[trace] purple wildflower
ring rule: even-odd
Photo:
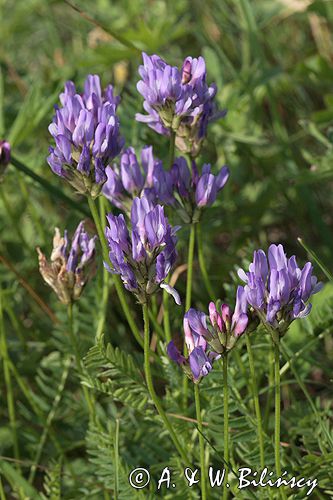
[[[198,335],[203,336],[213,350],[219,354],[223,354],[230,351],[234,346],[238,339],[246,330],[249,321],[247,311],[247,304],[245,292],[243,287],[239,286],[237,289],[235,309],[233,313],[228,304],[224,304],[218,309],[215,303],[210,302],[209,307],[209,315],[208,317],[202,312],[192,309],[188,311],[187,316],[190,329]]]
[[[11,148],[9,142],[5,140],[0,140],[0,180],[1,180],[6,170],[11,158]]]
[[[323,283],[318,283],[317,278],[312,275],[313,267],[310,262],[306,263],[302,270],[298,267],[295,256],[287,258],[283,246],[272,244],[268,250],[268,258],[263,250],[255,251],[253,261],[249,267],[249,272],[244,272],[241,268],[238,272],[239,277],[246,283],[244,287],[247,301],[257,313],[264,324],[279,331],[281,335],[285,333],[293,320],[307,316],[311,309],[311,304],[307,302],[311,296],[321,290]]]
[[[223,166],[217,175],[211,174],[211,167],[208,163],[203,165],[201,174],[199,174],[195,161],[192,161],[192,170],[191,172],[184,157],[180,157],[175,160],[170,172],[164,171],[162,167],[154,169],[154,173],[155,189],[157,196],[163,203],[174,206],[179,212],[183,220],[187,223],[199,220],[203,208],[210,206],[215,202],[219,191],[223,189],[229,177],[229,167]]]
[[[140,80],[137,85],[137,89],[144,98],[144,108],[148,115],[136,114],[136,120],[146,123],[159,134],[169,135],[171,131],[176,133],[176,144],[182,153],[189,153],[195,156],[200,152],[202,142],[205,136],[208,123],[213,117],[215,109],[214,98],[217,90],[215,85],[208,86],[206,82],[206,68],[203,57],[195,58],[187,57],[184,61],[181,71],[176,67],[168,65],[163,59],[156,55],[149,56],[143,52],[143,65],[139,67]]]
[[[90,239],[84,228],[84,223],[80,222],[75,232],[71,244],[68,239],[67,231],[64,232],[64,236],[61,236],[59,229],[55,227],[55,235],[53,239],[53,248],[49,263],[39,247],[37,247],[39,262],[39,269],[42,276],[45,281],[55,292],[62,303],[67,304],[79,299],[84,287],[94,271],[93,263],[95,252],[95,244],[96,236]]]
[[[131,147],[125,150],[120,157],[120,168],[116,165],[106,167],[106,172],[107,180],[103,186],[102,193],[110,202],[122,210],[126,211],[130,209],[131,204],[134,197],[144,195],[152,201],[156,198],[154,186],[154,173],[156,169],[163,169],[161,161],[155,158],[153,154],[153,150],[152,146],[145,146],[141,151],[141,162],[139,163],[134,149]]]
[[[229,306],[225,304],[221,305],[220,312],[212,301],[209,305],[209,315],[192,308],[185,314],[183,322],[185,341],[189,355],[187,359],[182,355],[175,341],[171,341],[168,345],[167,350],[169,357],[174,361],[181,365],[187,375],[197,383],[212,370],[213,361],[226,354],[234,347],[238,339],[245,331],[248,325],[247,305],[245,293],[243,287],[239,286],[237,290],[235,311],[232,313]]]
[[[109,270],[120,275],[125,287],[136,295],[140,303],[146,303],[148,296],[156,292],[159,287],[165,288],[167,292],[172,294],[177,304],[181,304],[178,293],[164,282],[176,260],[176,240],[175,233],[177,229],[171,227],[164,213],[164,208],[160,205],[154,206],[148,198],[134,198],[131,210],[131,231],[127,227],[123,215],[115,216],[110,213],[107,218],[109,224],[105,232],[109,247],[109,255],[113,270]]]
[[[183,325],[185,334],[185,340],[188,350],[188,356],[186,359],[181,353],[181,347],[177,345],[179,343],[173,340],[168,344],[167,349],[168,356],[182,367],[187,376],[195,383],[199,383],[203,377],[207,375],[212,369],[214,360],[218,359],[220,356],[215,353],[208,350],[208,345],[203,336],[198,335],[189,328],[188,320],[185,314]]]
[[[56,107],[56,112],[49,130],[55,141],[55,147],[49,147],[50,154],[47,160],[53,172],[67,180],[78,192],[96,197],[99,193],[106,179],[105,168],[119,153],[124,143],[119,132],[119,119],[116,113],[120,98],[115,96],[110,84],[102,94],[99,75],[88,75],[84,85],[84,91],[82,95],[77,94],[74,83],[70,81],[66,83],[64,92],[59,96],[62,107]]]

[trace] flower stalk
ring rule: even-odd
[[[192,290],[193,268],[194,253],[195,243],[195,225],[193,222],[190,227],[189,248],[188,247],[187,274],[186,290],[185,307],[185,312],[187,312],[191,306]],[[183,382],[183,405],[185,409],[187,405],[188,393],[188,379],[186,375],[184,375]],[[187,351],[186,342],[184,342],[184,353],[186,357]]]
[[[264,446],[263,439],[262,419],[261,412],[258,391],[258,387],[256,381],[256,376],[252,348],[249,336],[247,333],[245,336],[248,355],[251,378],[252,397],[253,398],[256,416],[257,426],[257,436],[259,445],[260,459],[260,465],[262,469],[265,467]]]
[[[190,227],[189,247],[188,250],[188,257],[187,261],[188,265],[187,272],[186,293],[185,308],[185,312],[187,312],[191,306],[192,292],[193,270],[194,251],[195,247],[195,223],[192,223]]]
[[[214,301],[216,300],[216,296],[207,271],[203,249],[202,240],[201,226],[200,221],[196,226],[197,242],[198,256],[199,264],[202,276],[205,286],[210,298]]]
[[[281,409],[280,386],[280,362],[279,335],[273,333],[274,360],[274,366],[275,388],[275,437],[274,441],[275,445],[275,464],[277,478],[281,476],[280,453],[280,431]]]
[[[144,368],[147,386],[152,400],[159,414],[163,421],[165,426],[168,431],[175,446],[184,463],[188,462],[186,453],[179,441],[172,426],[169,421],[165,413],[161,403],[155,391],[152,379],[150,363],[150,339],[149,316],[149,310],[147,304],[143,304],[142,307],[143,312],[144,328]]]
[[[206,500],[207,496],[206,472],[205,467],[205,453],[204,438],[202,433],[203,429],[201,411],[200,403],[199,384],[194,384],[194,389],[196,412],[196,417],[198,422],[199,438],[200,465],[201,471],[201,476],[200,481],[202,500]]]
[[[168,343],[172,340],[170,323],[169,304],[169,295],[164,289],[163,294],[163,323],[166,342]],[[174,161],[175,153],[175,139],[176,137],[174,132],[171,132],[170,136],[169,153],[169,168],[171,169]]]
[[[224,455],[225,475],[225,479],[223,483],[223,500],[226,500],[228,496],[227,482],[228,478],[229,450],[229,401],[228,378],[228,354],[226,353],[223,357],[223,382],[224,418],[224,434],[223,432],[224,440]]]

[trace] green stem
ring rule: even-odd
[[[169,154],[169,168],[170,170],[174,162],[175,152],[175,143],[176,135],[174,131],[171,131],[170,137]]]
[[[225,478],[223,484],[223,500],[226,500],[228,496],[227,482],[228,480],[228,473],[229,453],[229,405],[228,382],[228,354],[223,355],[223,384],[224,392],[223,390],[224,400],[224,431],[223,435],[224,439],[224,456],[225,474]]]
[[[17,424],[15,410],[15,401],[13,392],[12,383],[10,372],[8,351],[6,335],[4,324],[3,311],[2,290],[0,287],[0,331],[1,355],[3,362],[4,377],[6,389],[7,399],[7,404],[9,421],[12,432],[14,453],[14,456],[17,462],[17,468],[19,468],[18,464],[20,459],[17,431]]]
[[[0,500],[6,500],[6,498],[2,483],[2,480],[0,476]]]
[[[190,233],[188,253],[188,258],[187,262],[188,266],[187,271],[186,296],[185,305],[185,312],[187,312],[191,306],[192,290],[193,268],[194,251],[195,243],[195,223],[192,223],[190,227]]]
[[[103,265],[102,274],[102,290],[101,305],[99,311],[99,317],[96,332],[96,338],[99,339],[103,333],[104,328],[106,319],[107,309],[109,294],[109,277],[110,275],[106,268]],[[105,203],[103,203],[107,200],[103,197],[99,197],[100,219],[105,221],[106,210]]]
[[[108,286],[109,275],[108,271],[103,266],[103,270],[102,277],[103,281],[102,288],[102,292],[101,303],[99,313],[99,317],[97,325],[96,334],[96,338],[99,339],[103,333],[104,328],[105,326],[107,310],[109,294],[109,284]]]
[[[166,342],[169,343],[172,339],[170,322],[169,307],[169,295],[164,289],[163,292],[163,323]]]
[[[206,481],[205,458],[205,450],[203,433],[203,429],[201,413],[200,405],[199,384],[194,384],[195,405],[196,407],[196,417],[198,422],[199,436],[200,461],[201,475],[200,484],[201,488],[202,500],[206,500],[207,496],[206,485]]]
[[[117,417],[116,422],[116,426],[114,442],[114,466],[115,470],[114,493],[114,500],[118,500],[119,480],[119,420]]]
[[[144,331],[144,367],[147,386],[151,397],[158,412],[164,423],[166,428],[169,432],[175,446],[177,450],[185,464],[189,463],[188,462],[186,453],[182,447],[175,432],[166,415],[159,399],[155,391],[152,379],[150,364],[150,343],[149,320],[149,313],[147,304],[143,304],[142,309],[143,309]]]
[[[192,290],[193,266],[194,253],[195,243],[195,225],[193,222],[190,227],[190,233],[188,253],[187,267],[186,299],[185,297],[185,313],[189,310],[191,306]],[[184,373],[183,380],[183,408],[185,409],[187,408],[188,390],[188,378]],[[187,347],[184,341],[184,355],[187,356]]]
[[[203,250],[202,239],[201,226],[200,222],[196,224],[197,240],[198,256],[199,264],[203,280],[207,291],[210,298],[215,301],[216,299],[216,295],[214,291],[213,287],[210,281],[208,273],[206,267],[204,254]]]
[[[272,401],[273,394],[274,380],[274,351],[272,347],[270,348],[269,357],[269,369],[268,388],[268,392],[265,409],[264,416],[263,426],[266,433],[268,433],[269,418],[270,416]]]
[[[256,374],[255,370],[253,354],[250,339],[248,333],[245,336],[250,368],[252,391],[255,409],[257,424],[257,436],[259,445],[260,457],[260,465],[262,469],[265,467],[264,446],[263,439],[262,418],[259,400],[258,389],[256,381]]]
[[[116,31],[115,31],[110,27],[109,23],[103,23],[97,20],[75,5],[69,0],[65,0],[65,4],[66,3],[83,18],[89,22],[89,23],[94,25],[101,29],[112,36],[116,40],[121,44],[130,49],[141,55],[141,50],[137,47],[128,39]]]
[[[170,323],[169,308],[169,295],[164,289],[163,294],[163,323],[166,342],[168,343],[172,340]],[[169,168],[170,170],[174,162],[175,152],[175,143],[176,135],[174,131],[171,131],[170,137],[169,154]]]
[[[124,293],[122,284],[119,275],[113,275],[113,280],[119,300],[121,304],[124,314],[134,336],[137,341],[142,348],[143,346],[143,341],[138,328],[134,319],[131,312],[129,305]],[[95,223],[98,235],[102,249],[103,258],[106,263],[112,268],[111,262],[110,262],[108,249],[106,240],[99,216],[94,200],[90,197],[88,197],[88,202],[92,217]]]
[[[274,437],[275,449],[275,461],[276,477],[281,477],[281,469],[280,446],[280,438],[281,416],[281,394],[280,371],[280,340],[279,333],[273,330],[272,335],[274,350],[274,367],[275,389],[275,433]],[[283,486],[280,490],[280,494],[282,499],[286,500],[286,495]]]
[[[161,340],[164,339],[164,332],[163,328],[158,322],[156,317],[151,309],[149,309],[149,318],[153,325],[153,327],[156,332],[159,336]],[[151,355],[153,356],[154,354],[151,350]]]
[[[276,476],[279,477],[281,476],[280,449],[280,431],[281,409],[280,386],[280,361],[279,334],[274,332],[273,336],[274,352],[274,366],[275,388],[275,440],[274,438],[275,446],[275,460]]]

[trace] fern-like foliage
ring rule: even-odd
[[[105,489],[111,493],[116,497],[115,486],[116,482],[114,478],[118,477],[117,499],[122,500],[126,500],[130,498],[136,499],[140,499],[144,498],[144,494],[138,490],[131,487],[128,479],[130,473],[129,469],[121,458],[116,456],[117,451],[115,450],[113,437],[114,433],[113,427],[110,425],[107,433],[97,427],[91,424],[86,436],[86,446],[90,461],[93,465],[94,469],[94,473],[101,487],[101,491]]]
[[[61,463],[54,463],[48,471],[45,476],[43,486],[46,493],[41,495],[43,499],[55,500],[59,500],[62,498],[61,495]]]
[[[110,395],[116,401],[118,401],[124,405],[144,413],[147,415],[151,402],[147,388],[142,374],[133,357],[108,344],[105,346],[103,336],[88,352],[84,359],[84,364],[87,371],[87,374],[83,381],[84,384],[97,391]]]

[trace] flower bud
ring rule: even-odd
[[[61,235],[59,229],[55,228],[55,235],[53,239],[53,248],[49,262],[38,246],[37,249],[39,264],[39,270],[44,280],[56,293],[60,301],[64,304],[69,304],[79,299],[86,284],[94,272],[93,264],[95,252],[95,242],[96,236],[91,239],[85,231],[83,222],[81,222],[77,228],[73,237],[70,248],[66,230],[63,237]]]

